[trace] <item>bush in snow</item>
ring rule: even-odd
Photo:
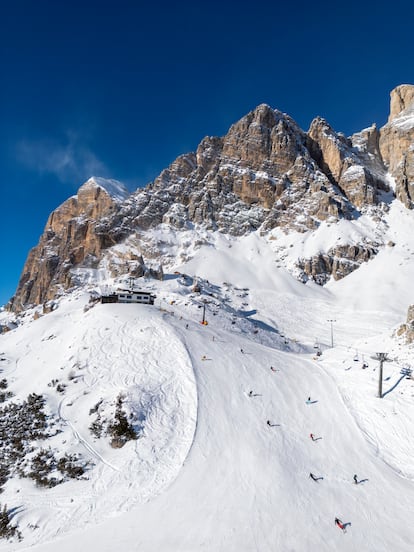
[[[58,460],[56,458],[51,449],[41,449],[31,461],[31,471],[26,475],[34,480],[38,486],[49,487],[53,487],[61,483],[68,478],[73,479],[79,479],[85,474],[85,466],[80,463],[81,459],[80,455],[70,454],[66,454]],[[56,476],[58,470],[64,477],[63,479]]]
[[[2,379],[0,382],[0,403],[2,403],[13,396],[13,393],[9,391],[4,391],[8,388],[8,383],[6,379]]]
[[[64,475],[70,478],[75,479],[79,479],[85,472],[85,467],[78,463],[81,459],[79,455],[71,454],[65,454],[57,463],[57,469]]]
[[[55,422],[52,416],[47,416],[45,412],[45,397],[33,393],[28,396],[27,400],[20,404],[12,402],[0,408],[0,490],[10,476],[17,475],[33,479],[40,486],[52,487],[65,481],[69,478],[78,478],[84,473],[87,463],[79,464],[80,457],[72,455],[66,455],[58,461],[51,449],[45,449],[37,447],[35,441],[44,440],[56,434],[56,428],[52,434],[50,429],[55,427]]]
[[[120,395],[117,400],[117,403],[115,415],[115,420],[109,424],[108,429],[108,433],[112,438],[111,445],[116,448],[122,447],[127,441],[132,440],[136,440],[138,436],[133,426],[129,422],[126,414],[122,407],[122,396]]]
[[[51,449],[41,449],[34,457],[31,461],[31,471],[26,474],[26,476],[34,480],[38,486],[45,487],[53,487],[62,482],[62,480],[58,480],[55,476],[47,477],[56,469],[57,463],[56,459]]]
[[[66,384],[62,383],[58,383],[56,387],[56,391],[59,393],[63,394],[64,393],[66,388]]]
[[[104,428],[103,423],[100,416],[98,415],[95,421],[93,421],[89,427],[89,429],[94,436],[99,439],[102,436]]]
[[[4,538],[9,539],[7,538],[17,537],[20,541],[22,538],[20,531],[18,531],[17,526],[12,525],[8,510],[5,504],[2,509],[0,505],[0,538]]]
[[[2,462],[1,464],[0,462],[0,493],[3,492],[2,486],[7,482],[10,471],[9,467],[8,467],[7,463]]]

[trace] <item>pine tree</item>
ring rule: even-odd
[[[7,539],[12,537],[17,536],[20,541],[22,537],[20,531],[18,531],[17,526],[12,525],[8,512],[7,505],[4,505],[2,509],[0,505],[0,538],[5,538]]]

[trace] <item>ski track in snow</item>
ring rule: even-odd
[[[136,315],[124,320],[116,314],[113,319],[110,314],[106,320],[96,320],[81,332],[78,346],[70,361],[79,371],[75,373],[70,386],[58,406],[58,415],[71,432],[72,439],[84,449],[83,455],[96,465],[87,473],[89,480],[75,483],[81,487],[80,498],[73,498],[69,489],[74,483],[67,483],[43,492],[26,492],[24,499],[24,509],[28,512],[25,524],[37,524],[36,518],[39,508],[43,508],[41,533],[34,531],[23,543],[50,540],[74,527],[98,522],[113,512],[126,512],[138,501],[146,502],[169,486],[181,468],[192,442],[196,421],[197,398],[193,372],[185,348],[174,335],[174,330],[150,315],[141,320]],[[129,442],[119,451],[93,440],[84,421],[90,423],[87,410],[93,406],[92,397],[107,397],[114,401],[120,391],[124,393],[133,406],[146,408],[143,433],[138,440]],[[80,322],[71,316],[64,322],[70,327]],[[159,348],[164,340],[169,347]],[[29,357],[29,349],[23,358]],[[147,404],[139,404],[147,398]]]
[[[404,381],[382,400],[375,397],[377,373],[371,359],[369,371],[352,362],[355,349],[367,355],[379,350],[397,350],[396,342],[384,337],[403,316],[409,297],[410,267],[387,272],[384,267],[398,265],[398,243],[341,281],[324,289],[296,284],[283,272],[275,272],[274,259],[262,255],[260,280],[252,281],[253,255],[245,271],[235,243],[232,255],[221,253],[219,270],[228,281],[239,282],[239,276],[248,274],[249,298],[241,298],[255,314],[242,313],[239,289],[227,287],[225,306],[218,308],[215,318],[208,312],[209,326],[201,326],[197,297],[193,303],[172,278],[157,284],[161,297],[159,302],[171,312],[135,305],[98,305],[84,314],[81,302],[68,303],[30,326],[28,336],[17,348],[18,332],[4,337],[5,349],[10,362],[4,377],[12,376],[15,392],[44,391],[46,383],[58,373],[63,379],[74,371],[59,411],[68,424],[60,438],[95,462],[87,481],[75,481],[43,492],[22,481],[19,495],[14,494],[16,487],[7,488],[2,498],[24,508],[15,516],[26,537],[22,544],[0,543],[0,550],[32,549],[37,552],[72,552],[75,545],[82,550],[159,552],[232,551],[289,552],[412,552],[414,537],[411,521],[414,513],[412,402],[409,397],[412,382]],[[117,450],[89,434],[89,409],[103,399],[103,412],[113,414],[118,393],[125,393],[125,404],[137,413],[143,436]],[[206,252],[206,260],[193,265],[193,273],[208,273],[213,262]],[[335,349],[330,349],[328,319],[335,318]],[[324,353],[317,362],[310,355],[316,337]],[[391,387],[397,380],[398,368],[384,367]],[[334,524],[335,515],[350,525],[344,535]],[[388,290],[401,290],[389,309]],[[257,336],[248,316],[255,316],[260,324]],[[51,333],[48,325],[52,323],[56,339],[39,342]],[[48,397],[58,405],[62,397],[51,390]],[[366,482],[356,486],[352,479],[355,473]],[[367,271],[382,274],[381,280],[367,277]],[[324,479],[314,483],[309,477],[310,471]],[[315,443],[308,437],[311,432],[322,438]],[[29,530],[26,524],[39,524],[39,530]],[[23,378],[29,369],[33,380]],[[282,331],[288,342],[284,350]],[[278,426],[267,427],[267,419]],[[306,404],[308,395],[316,402]],[[258,396],[247,396],[250,389]]]

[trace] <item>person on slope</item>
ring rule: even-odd
[[[353,477],[354,483],[357,484],[358,484],[358,481],[356,473]]]
[[[312,480],[317,481],[318,481],[318,478],[312,473],[310,473],[309,476]]]
[[[345,527],[342,521],[336,517],[335,519],[335,523],[340,529],[345,530]]]
[[[310,439],[311,437],[312,441],[315,441],[315,438],[313,434],[314,433],[310,433]]]

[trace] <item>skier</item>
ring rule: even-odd
[[[310,404],[312,402],[311,397],[308,397],[306,401],[307,404]]]
[[[318,479],[312,472],[311,474],[310,472],[309,477],[313,479],[311,480],[317,481]]]
[[[338,527],[344,531],[345,529],[345,527],[342,521],[337,518],[335,518],[335,523]]]
[[[248,394],[249,397],[252,397],[253,396],[253,392],[251,389]]]
[[[357,484],[358,484],[358,481],[356,473],[353,477],[354,483]]]
[[[315,440],[314,436],[311,432],[310,437],[312,440],[312,441],[316,441]]]
[[[244,350],[241,348],[240,350],[243,355],[244,351]]]
[[[268,421],[266,422],[268,426],[271,426],[271,424],[270,420],[266,420]]]

